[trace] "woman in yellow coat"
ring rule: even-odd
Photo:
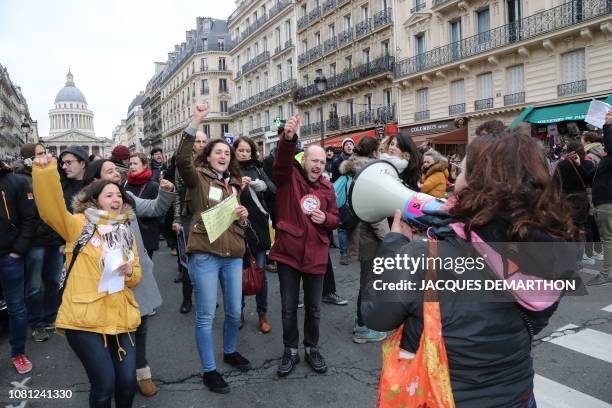
[[[444,198],[446,193],[447,181],[449,175],[448,168],[448,160],[433,148],[424,153],[423,158],[422,177],[420,185],[420,191],[422,192],[438,198]]]
[[[74,200],[74,215],[67,211],[55,161],[49,155],[36,159],[32,172],[34,193],[38,210],[42,219],[56,231],[66,242],[66,265],[72,265],[68,274],[56,323],[56,328],[64,330],[69,344],[83,364],[91,385],[89,400],[90,407],[109,407],[114,393],[116,407],[131,407],[136,388],[136,355],[131,335],[141,323],[138,305],[130,288],[137,285],[142,276],[135,241],[128,222],[135,217],[124,190],[113,182],[102,180],[93,183],[78,194]],[[107,269],[114,268],[115,284],[105,288],[100,285],[105,265]]]

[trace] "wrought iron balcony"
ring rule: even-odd
[[[258,127],[260,128],[253,129],[249,131],[249,135],[251,136],[264,133],[264,128],[262,127]]]
[[[265,101],[272,99],[292,90],[296,85],[296,79],[289,79],[276,85],[231,106],[228,111],[230,115],[243,111]]]
[[[418,1],[414,4],[416,5],[410,10],[411,15],[412,14],[422,11],[426,8],[426,2],[424,1]]]
[[[349,128],[357,126],[357,124],[356,115],[351,115],[341,116],[341,123],[343,128]]]
[[[396,67],[396,77],[402,77],[451,63],[515,43],[526,40],[571,26],[612,13],[612,3],[608,0],[573,0],[559,6],[540,12],[517,21],[464,39],[397,62]]]
[[[337,0],[337,7],[339,8],[345,4],[346,4],[351,1],[349,0]]]
[[[353,32],[352,28],[349,28],[339,34],[338,39],[339,47],[341,47],[349,43],[353,40]]]
[[[308,21],[308,16],[307,14],[297,20],[297,29],[300,30],[304,28],[308,25],[309,19]]]
[[[452,0],[433,0],[433,4],[432,7],[436,7],[437,6],[448,2]]]
[[[428,110],[423,110],[425,111],[415,112],[414,115],[414,120],[417,121],[425,120],[430,118],[430,111]]]
[[[324,53],[326,54],[336,49],[337,47],[337,38],[335,37],[329,39],[324,42]]]
[[[336,0],[326,0],[323,5],[323,15],[327,14],[329,12],[334,10],[336,6]]]
[[[367,111],[360,112],[359,115],[359,125],[364,125],[373,124],[376,120],[376,116],[374,111],[372,110],[365,110]]]
[[[270,8],[268,15],[268,19],[270,20],[287,8],[287,7],[293,3],[289,0],[279,0],[281,1],[277,1],[275,5]]]
[[[307,124],[309,125],[304,125],[300,126],[300,136],[307,136],[311,134],[311,132],[312,134],[311,125]]]
[[[316,7],[315,9],[309,12],[308,17],[308,24],[312,23],[313,22],[317,19],[321,17],[321,9],[320,7]]]
[[[200,93],[201,95],[205,95],[209,94],[209,89],[207,86],[206,88],[202,88],[200,89]]]
[[[373,26],[375,30],[385,25],[393,23],[392,22],[392,11],[391,7],[386,9],[382,10],[375,14],[373,18]]]
[[[391,56],[385,56],[347,70],[328,78],[328,91],[342,87],[355,82],[388,72],[393,72],[395,59]],[[311,84],[300,88],[296,99],[300,101],[319,95],[315,85]]]
[[[299,55],[298,58],[298,66],[301,67],[306,64],[310,61],[309,57],[310,55],[309,51],[305,51],[305,52]]]
[[[525,92],[521,92],[519,93],[509,94],[504,96],[504,106],[519,104],[524,103],[525,101]]]
[[[586,80],[583,80],[574,82],[558,85],[558,96],[561,97],[573,95],[583,93],[585,93],[587,89],[587,84]]]
[[[396,122],[397,120],[396,113],[395,104],[391,104],[393,105],[385,106],[381,107],[377,109],[377,118],[378,122],[383,124],[391,122]]]
[[[339,130],[340,126],[340,121],[336,113],[335,117],[326,121],[326,127],[327,131],[331,131],[330,132]]]
[[[476,100],[475,103],[475,110],[477,111],[482,110],[489,109],[493,108],[494,104],[494,99],[492,98],[488,98],[486,99]]]
[[[312,61],[322,56],[322,46],[320,45],[318,45],[313,48],[309,50],[309,60]]]
[[[256,68],[257,67],[270,59],[270,55],[269,51],[264,51],[258,55],[253,59],[242,66],[242,70],[241,71],[243,75]]]
[[[466,104],[464,103],[460,103],[462,104],[449,105],[449,116],[457,115],[460,114],[465,113],[466,109]]]
[[[355,35],[356,39],[357,39],[371,32],[372,31],[372,27],[370,18],[367,19],[362,21],[357,24],[355,28]]]
[[[220,94],[228,94],[229,92],[230,91],[226,88],[220,88],[219,91]]]
[[[322,129],[322,124],[321,122],[318,122],[311,124],[311,133],[314,134],[320,133]]]
[[[283,46],[279,46],[275,48],[275,54],[273,55],[277,55],[283,52],[294,45],[292,39],[288,39]]]

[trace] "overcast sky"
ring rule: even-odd
[[[13,82],[21,87],[33,118],[38,121],[40,136],[47,136],[49,131],[48,111],[52,108],[57,93],[64,86],[69,64],[76,84],[86,97],[89,109],[95,111],[94,123],[96,135],[110,138],[114,127],[126,118],[129,104],[154,74],[154,61],[166,61],[168,52],[172,50],[174,45],[185,40],[185,31],[195,28],[197,16],[226,19],[235,8],[234,0],[207,1],[187,0],[166,1],[156,0],[100,0],[96,1],[38,0],[0,0],[0,63],[6,67]]]

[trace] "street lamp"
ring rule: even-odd
[[[327,89],[327,80],[321,71],[318,77],[314,81],[317,92],[320,94],[319,102],[320,100],[321,124],[321,136],[320,145],[324,148],[325,129],[325,125],[323,111],[323,107],[324,95]]]

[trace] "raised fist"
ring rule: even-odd
[[[210,107],[207,101],[203,103],[195,105],[192,110],[192,122],[191,120],[192,127],[197,128],[210,111]]]
[[[284,129],[285,140],[290,141],[293,139],[299,128],[300,121],[300,117],[299,114],[296,114],[285,124]]]

